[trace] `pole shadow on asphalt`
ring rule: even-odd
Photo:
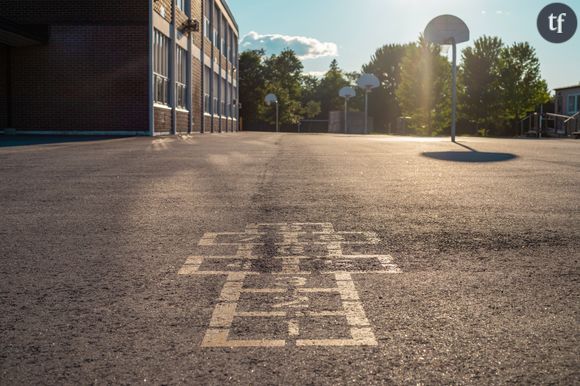
[[[455,144],[469,151],[456,151],[434,152],[426,152],[422,153],[422,156],[438,160],[454,162],[473,163],[483,163],[504,162],[513,160],[519,157],[516,154],[506,153],[480,152],[473,148],[461,143],[457,142]]]

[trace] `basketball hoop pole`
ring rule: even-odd
[[[456,131],[457,109],[457,47],[456,42],[454,38],[452,38],[452,54],[453,58],[452,71],[452,121],[451,132],[452,142],[456,142]]]
[[[279,133],[279,105],[278,101],[275,102],[276,106],[276,132]]]
[[[368,134],[368,96],[370,92],[368,88],[365,93],[365,134]]]
[[[344,133],[348,135],[348,103],[351,98],[357,95],[356,94],[356,93],[352,87],[346,86],[339,90],[339,96],[345,99],[344,124]]]
[[[344,126],[345,130],[345,134],[348,134],[348,98],[345,98],[345,122]]]
[[[463,43],[469,41],[470,37],[470,31],[464,21],[457,17],[452,15],[440,15],[429,22],[425,30],[424,35],[427,41],[434,44],[443,45],[451,45],[453,58],[452,69],[452,98],[451,139],[455,144],[457,133],[457,44]]]

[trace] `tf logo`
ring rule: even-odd
[[[540,13],[537,20],[537,26],[539,31],[543,38],[552,43],[564,43],[571,39],[574,35],[577,29],[577,18],[575,12],[567,5],[560,3],[554,3],[545,7]]]

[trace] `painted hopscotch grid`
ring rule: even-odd
[[[190,256],[178,274],[192,276],[223,275],[227,278],[202,343],[202,347],[285,347],[291,345],[300,347],[313,346],[377,346],[377,342],[352,278],[352,274],[395,274],[401,272],[390,255],[343,254],[344,246],[366,246],[379,244],[379,240],[374,232],[336,232],[330,223],[282,223],[278,224],[254,224],[247,226],[244,232],[206,233],[199,242],[199,247],[234,247],[236,251],[234,255],[216,256]],[[233,325],[239,319],[283,321],[288,326],[285,335],[271,339],[244,339],[234,336]],[[302,337],[302,330],[307,320],[334,318],[344,322],[350,336],[333,338],[321,337],[316,339]],[[240,300],[246,296],[265,296],[274,301],[267,310],[240,310]],[[336,295],[340,301],[340,310],[317,310],[312,301],[325,295]],[[319,277],[331,277],[332,286],[307,286],[308,280]],[[248,280],[256,277],[262,282],[273,282],[267,287],[256,286],[256,280]],[[265,261],[272,263],[266,271],[258,263]],[[264,248],[269,248],[270,253],[264,254]]]

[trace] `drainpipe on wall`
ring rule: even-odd
[[[221,39],[223,38],[222,31],[223,18],[220,14],[217,26],[218,36],[218,42],[217,42],[219,49],[220,54],[218,57],[218,123],[219,121],[218,128],[218,132],[222,134],[223,118],[222,102],[223,100],[223,88],[222,65],[222,59],[221,59],[223,52],[222,53]]]
[[[210,56],[211,64],[211,68],[210,91],[210,99],[211,109],[210,109],[212,117],[211,120],[211,133],[214,132],[216,112],[216,107],[214,102],[215,94],[218,90],[215,90],[215,59],[214,55],[215,49],[214,34],[215,24],[214,26],[215,14],[215,0],[210,1],[211,6],[210,13],[210,35],[212,43],[211,47],[211,58]]]
[[[201,68],[201,112],[199,117],[200,119],[200,133],[205,133],[205,48],[205,16],[206,12],[205,8],[206,2],[202,0],[202,8],[201,15],[202,13],[201,38],[200,58]]]
[[[186,87],[187,91],[186,95],[187,101],[186,100],[188,111],[188,134],[192,134],[193,130],[193,103],[192,90],[193,92],[192,71],[193,67],[192,62],[193,57],[192,53],[193,47],[193,31],[190,31],[188,35],[188,41],[187,62],[187,83]],[[188,17],[192,18],[191,6],[191,2],[189,5],[189,12]]]
[[[172,13],[171,36],[171,42],[172,40],[170,55],[170,72],[169,76],[170,80],[170,98],[171,111],[172,119],[171,134],[176,136],[177,130],[177,115],[176,106],[177,102],[176,93],[176,73],[177,75],[176,67],[177,63],[176,59],[177,47],[176,24],[176,0],[172,0]]]
[[[154,0],[149,0],[149,16],[148,45],[148,110],[149,120],[148,124],[149,128],[148,132],[150,136],[155,136],[154,109],[153,105],[154,103],[153,68],[154,64],[153,53],[154,36],[153,19],[153,14],[154,10],[153,3]]]

